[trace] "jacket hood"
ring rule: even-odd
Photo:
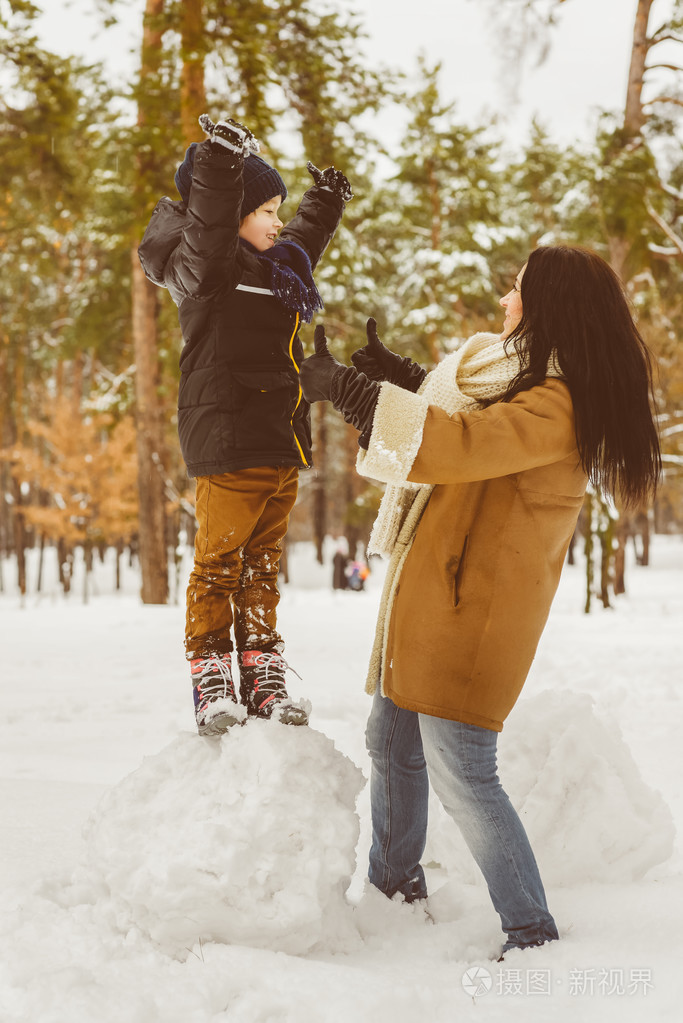
[[[166,266],[174,250],[180,242],[187,208],[183,202],[173,201],[168,197],[164,197],[157,203],[138,250],[139,259],[146,277],[154,284],[161,287],[165,285],[164,276]]]

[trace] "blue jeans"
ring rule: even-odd
[[[449,815],[454,819],[485,878],[494,907],[508,937],[504,949],[534,945],[558,938],[557,928],[549,912],[537,864],[523,826],[497,776],[496,754],[497,732],[483,728],[401,709],[377,692],[366,731],[367,746],[372,762],[371,779],[372,841],[369,872],[370,882],[390,897],[400,891],[409,902],[428,894],[420,861],[426,840],[429,781]]]

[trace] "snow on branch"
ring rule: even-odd
[[[683,434],[683,422],[675,425],[661,429],[659,432],[661,438],[672,436],[679,434]]]
[[[683,67],[667,63],[653,63],[655,64],[650,64],[645,67],[643,71],[648,71],[654,69],[665,69],[672,70],[678,72],[683,71]]]
[[[652,106],[658,103],[671,103],[683,107],[683,99],[673,96],[665,96],[659,96],[643,104],[643,107]]]
[[[656,211],[646,199],[646,208],[649,215],[666,235],[674,245],[678,256],[683,257],[683,238],[679,237],[673,229]]]
[[[648,246],[648,250],[652,255],[664,259],[677,258],[681,255],[677,248],[673,248],[650,243]]]
[[[652,36],[647,39],[647,43],[651,47],[665,41],[673,41],[679,43],[683,43],[683,37],[672,31],[668,30],[668,25],[664,23]]]
[[[668,185],[661,183],[660,187],[664,193],[678,201],[683,202],[683,192],[677,190]]]

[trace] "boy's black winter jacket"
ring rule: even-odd
[[[190,476],[204,476],[264,465],[311,466],[310,410],[301,393],[298,374],[304,351],[299,337],[300,315],[284,306],[270,291],[269,265],[238,238],[242,194],[242,160],[207,140],[196,148],[193,181],[188,207],[164,197],[157,205],[138,252],[146,276],[156,284],[167,288],[176,303],[184,342],[180,363],[178,426],[181,449]],[[330,190],[314,186],[306,192],[294,217],[281,231],[278,240],[294,241],[306,251],[314,269],[340,222],[345,203]]]

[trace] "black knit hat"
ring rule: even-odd
[[[288,193],[286,186],[279,173],[255,153],[246,154],[244,162],[243,175],[244,194],[241,209],[241,217],[245,217],[264,203],[278,195],[285,201]],[[183,163],[179,165],[175,177],[175,184],[182,199],[187,205],[191,187],[195,154],[197,143],[192,143],[187,149]]]
[[[284,202],[288,194],[286,186],[278,171],[267,163],[258,155],[252,153],[247,155],[244,162],[243,179],[244,192],[241,210],[241,217],[245,217],[269,200],[279,195]]]

